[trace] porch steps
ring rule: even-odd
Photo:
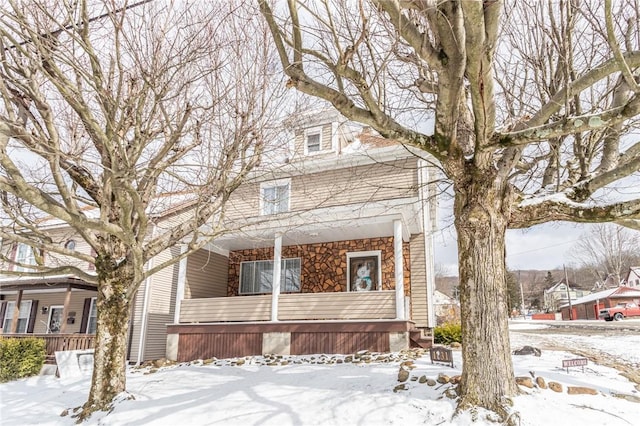
[[[409,331],[410,335],[409,334],[410,342],[410,347],[418,348],[416,347],[427,349],[433,347],[433,335],[431,329],[414,329]]]

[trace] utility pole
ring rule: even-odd
[[[524,311],[525,307],[524,298],[523,287],[521,279],[521,272],[522,271],[518,270],[518,280],[520,288],[521,298],[521,311],[523,314],[524,316]]]
[[[569,320],[573,320],[572,304],[570,290],[567,273],[565,265],[563,263],[563,267],[565,276],[565,280],[569,305]]]

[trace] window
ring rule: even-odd
[[[261,185],[261,211],[263,215],[269,215],[287,212],[289,211],[290,193],[290,180],[287,180],[265,183]]]
[[[15,333],[26,333],[30,317],[32,302],[31,300],[21,301],[18,320],[18,325]],[[15,300],[7,302],[3,324],[3,333],[10,333],[14,314],[15,304]]]
[[[92,298],[88,318],[86,334],[95,334],[97,326],[97,298]]]
[[[381,289],[380,258],[380,251],[371,251],[367,252],[359,252],[347,253],[347,267],[349,286],[349,291],[372,291]]]
[[[273,271],[273,261],[268,260],[262,261],[241,262],[240,282],[240,294],[271,293],[272,289]],[[283,292],[300,292],[300,284],[301,266],[300,258],[295,258],[291,259],[282,259],[280,289]]]
[[[319,152],[321,147],[321,134],[319,133],[314,133],[312,134],[308,134],[306,137],[306,149],[307,153]]]
[[[22,243],[18,243],[16,251],[15,260],[16,264],[35,265],[36,263],[36,259],[32,247]],[[22,266],[16,265],[14,270],[20,272],[31,271],[31,269]]]
[[[75,250],[76,246],[76,244],[75,240],[71,239],[66,242],[64,247],[69,250]]]

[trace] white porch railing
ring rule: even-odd
[[[395,291],[374,291],[367,292],[281,294],[279,298],[278,313],[278,320],[282,321],[303,320],[321,320],[392,319],[396,318]],[[226,322],[241,321],[269,321],[271,310],[271,295],[223,297],[214,298],[188,299],[181,300],[180,323]]]

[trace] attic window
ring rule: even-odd
[[[321,148],[322,133],[321,128],[314,128],[312,129],[308,129],[305,133],[304,138],[305,136],[305,154],[320,152],[322,147]]]
[[[64,247],[69,250],[75,250],[76,244],[75,240],[71,239],[66,242]]]

